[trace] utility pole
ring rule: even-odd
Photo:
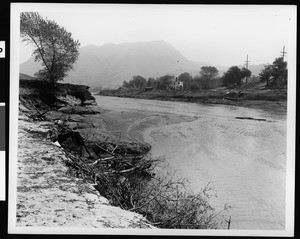
[[[248,59],[248,53],[247,55],[245,63],[246,61],[246,69],[248,70],[249,63],[250,61]],[[246,77],[246,84],[248,81],[248,77]]]
[[[248,65],[250,64],[247,64],[251,61],[248,60],[248,54],[245,62],[246,62],[246,69],[248,69]]]
[[[285,52],[285,46],[283,46],[283,50],[282,53],[281,51],[283,60],[284,62],[284,57],[287,52]]]

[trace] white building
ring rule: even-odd
[[[172,89],[181,90],[183,89],[183,82],[178,80],[177,78],[175,79],[173,79],[170,84],[170,88]]]

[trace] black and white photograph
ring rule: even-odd
[[[292,236],[294,231],[296,76],[296,39],[297,7],[292,5],[127,4],[11,3],[10,94],[8,228],[8,233],[37,234],[97,234],[225,236]]]

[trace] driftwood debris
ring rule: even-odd
[[[103,177],[111,176],[115,175],[117,177],[123,177],[136,172],[143,174],[148,175],[148,170],[152,167],[152,160],[147,159],[144,154],[132,153],[125,153],[122,148],[117,148],[122,145],[120,141],[113,143],[108,140],[100,141],[97,142],[93,141],[86,144],[86,142],[79,132],[69,129],[65,131],[62,131],[58,138],[59,143],[70,151],[81,152],[80,148],[84,148],[90,157],[87,157],[82,154],[70,157],[71,161],[69,164],[74,166],[80,175],[85,175],[86,178],[90,178],[94,185],[97,185],[97,182],[105,183],[105,179],[103,182]]]

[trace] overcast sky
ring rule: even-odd
[[[248,53],[250,64],[259,64],[270,63],[279,56],[284,45],[289,52],[289,42],[292,25],[296,22],[294,9],[289,6],[265,6],[261,5],[251,6],[242,5],[238,6],[202,5],[95,5],[88,4],[84,5],[51,4],[45,5],[27,4],[23,11],[38,11],[42,16],[55,21],[72,33],[73,38],[79,40],[83,47],[91,44],[99,46],[107,43],[144,42],[159,40],[163,40],[169,43],[183,54],[188,60],[205,62],[217,65],[230,66],[244,64]],[[20,61],[24,62],[30,57],[32,48],[22,43],[20,51]]]

